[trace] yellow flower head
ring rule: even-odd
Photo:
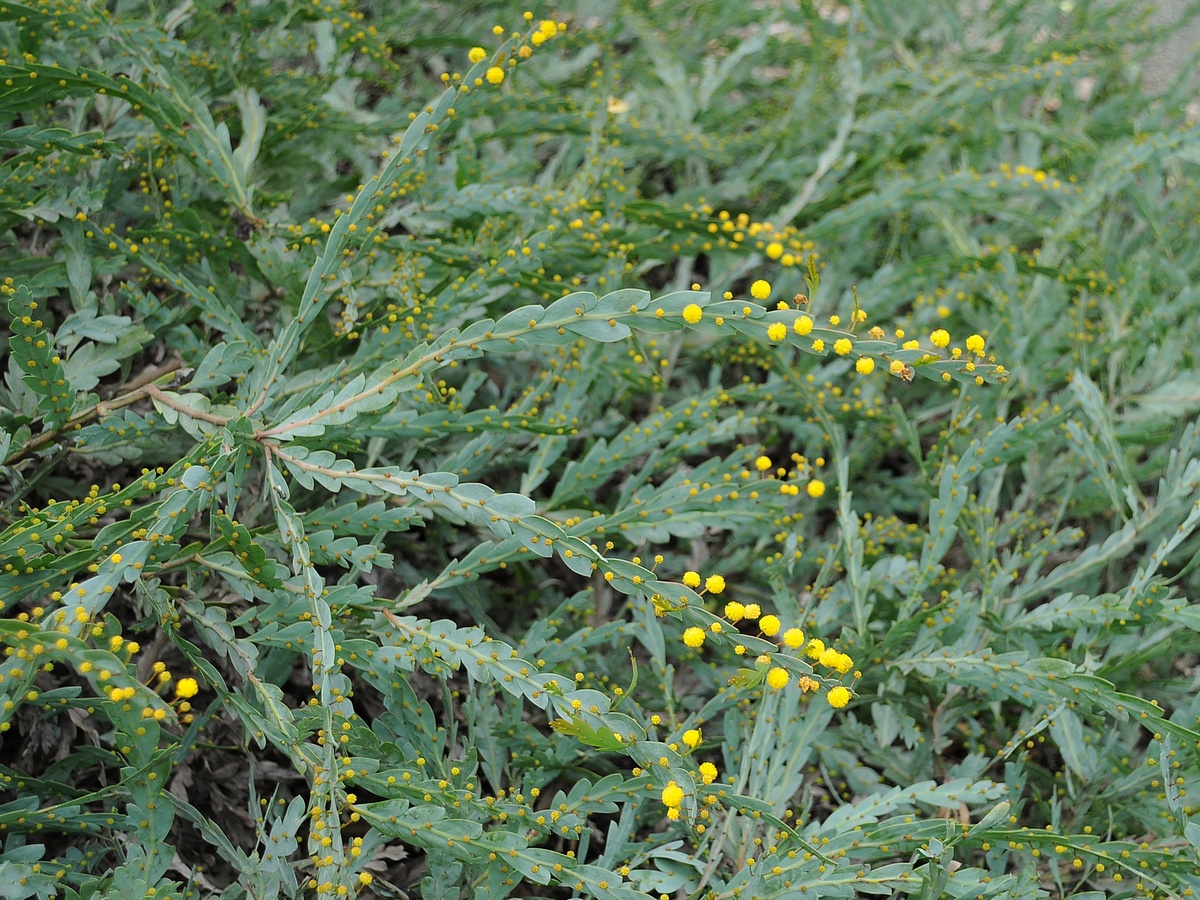
[[[787,336],[787,328],[785,324],[781,322],[776,322],[769,325],[767,331],[768,338],[772,341],[781,341]]]
[[[724,612],[726,617],[730,622],[735,623],[746,617],[746,608],[739,602],[735,601],[731,601],[724,606]]]
[[[468,54],[469,61],[473,64],[479,63],[481,61],[488,55],[485,49],[477,46],[471,49]]]
[[[715,765],[710,762],[704,762],[699,767],[701,778],[704,784],[711,784],[718,776],[718,771]]]
[[[725,589],[726,585],[725,579],[719,574],[709,575],[705,582],[706,589],[709,593],[718,594],[722,593]]]
[[[825,493],[826,487],[823,481],[816,479],[811,479],[806,487],[807,494],[812,498],[819,498]]]
[[[769,670],[766,679],[768,686],[776,690],[780,690],[786,687],[790,680],[790,675],[783,667],[774,667]]]
[[[851,698],[851,693],[849,689],[843,686],[837,686],[829,690],[827,697],[829,704],[835,708],[842,708],[846,706]]]
[[[860,374],[867,375],[872,373],[875,367],[875,363],[873,359],[869,357],[860,357],[856,362],[855,369]]]
[[[693,303],[685,306],[682,313],[684,320],[689,324],[695,324],[699,322],[703,315],[702,308],[698,305]]]
[[[950,334],[944,329],[937,329],[931,333],[930,338],[931,343],[936,347],[941,348],[945,348],[950,343]]]
[[[692,571],[686,571],[682,578],[683,584],[688,587],[694,589],[700,585],[701,579],[699,573]]]
[[[761,631],[768,636],[773,636],[779,631],[781,624],[779,618],[773,615],[765,615],[759,621],[759,626]]]
[[[695,649],[701,647],[705,640],[705,633],[703,629],[693,626],[685,630],[683,636],[684,643],[689,647]]]
[[[798,628],[789,628],[784,632],[783,639],[786,646],[792,649],[798,648],[804,644],[805,640],[804,632]]]
[[[764,472],[772,468],[773,464],[772,460],[768,456],[762,455],[755,459],[755,468],[760,472]]]
[[[485,77],[488,82],[493,85],[499,85],[505,80],[505,70],[498,66],[490,66],[485,73]]]
[[[804,336],[810,334],[813,328],[813,321],[808,315],[800,315],[794,321],[793,328],[797,335]]]
[[[834,350],[838,355],[843,356],[847,355],[851,350],[853,346],[852,341],[847,338],[840,338],[834,342]]]
[[[751,296],[755,299],[760,300],[766,300],[770,295],[772,289],[770,283],[762,278],[752,283],[750,290]]]
[[[684,797],[684,792],[675,781],[670,781],[666,787],[662,790],[661,797],[662,803],[669,808],[678,808],[681,804]]]
[[[689,729],[683,733],[682,738],[683,743],[689,748],[693,749],[700,744],[702,737],[701,731],[697,729]]]
[[[195,678],[187,677],[177,681],[175,688],[175,695],[186,700],[193,697],[198,693],[199,688],[198,683]]]

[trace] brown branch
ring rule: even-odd
[[[216,415],[195,409],[165,393],[152,384],[145,388],[146,393],[156,401],[184,415],[219,426],[224,426],[228,424],[229,418]]]
[[[154,381],[183,367],[183,360],[174,358],[158,366],[145,371],[123,387],[127,391],[106,401],[99,402],[73,415],[62,425],[28,440],[20,449],[3,461],[2,465],[6,467],[19,463],[47,445],[55,442],[66,433],[74,430],[84,422],[94,417],[101,417],[145,398],[152,391]]]

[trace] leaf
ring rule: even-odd
[[[42,305],[35,301],[29,289],[22,285],[14,291],[6,288],[8,313],[10,317],[12,334],[9,339],[12,365],[21,373],[21,379],[38,397],[37,407],[43,418],[43,430],[54,430],[64,423],[72,413],[75,387],[71,381],[66,368],[55,350],[53,341],[46,330]],[[82,373],[77,373],[76,387]]]

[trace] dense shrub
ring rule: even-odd
[[[1200,826],[1190,821],[1200,735],[1195,561],[1200,557],[1200,384],[1194,368],[1198,132],[1186,121],[1187,84],[1158,99],[1141,95],[1136,61],[1154,35],[1122,4],[581,3],[528,13],[504,3],[91,3],[0,4],[0,236],[10,337],[0,405],[2,661],[0,665],[0,894],[6,897],[534,896],[772,898],[915,894],[926,897],[1183,896],[1200,883]]]

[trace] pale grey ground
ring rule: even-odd
[[[1192,64],[1191,60],[1200,42],[1200,19],[1195,18],[1181,26],[1175,26],[1188,6],[1188,0],[1158,0],[1154,4],[1157,8],[1153,19],[1154,23],[1172,25],[1168,36],[1144,62],[1143,72],[1147,89],[1151,92],[1156,93],[1168,86],[1175,77]]]

